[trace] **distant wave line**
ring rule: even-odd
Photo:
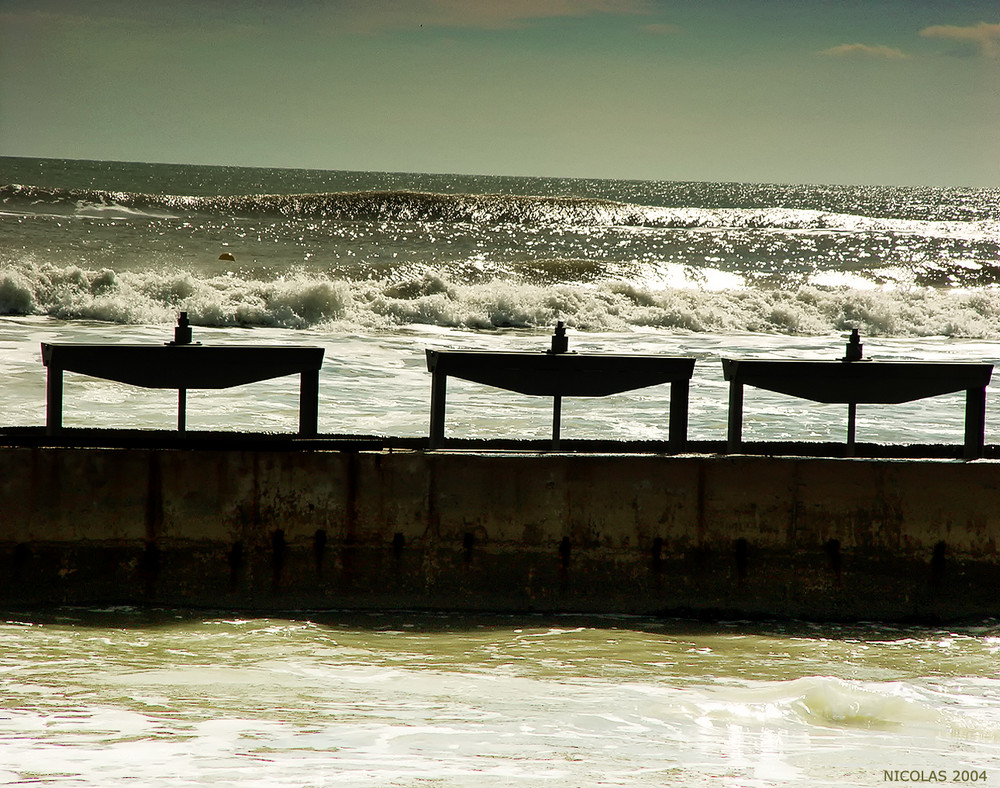
[[[346,221],[475,223],[492,225],[626,227],[658,229],[718,229],[853,232],[886,232],[1000,240],[1000,222],[989,220],[967,222],[877,218],[797,208],[716,208],[647,206],[604,199],[486,194],[446,194],[412,191],[378,191],[293,194],[220,195],[207,197],[14,185],[0,186],[0,203],[31,206],[36,213],[41,205],[59,206],[85,216],[118,210],[125,214],[173,219],[176,212],[223,214],[238,216],[274,215],[290,219],[314,219]]]

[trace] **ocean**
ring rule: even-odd
[[[202,343],[321,345],[327,351],[320,381],[321,433],[425,437],[430,413],[426,348],[546,349],[556,321],[566,322],[571,350],[695,356],[689,437],[724,440],[728,402],[720,358],[842,358],[848,331],[859,328],[867,358],[998,362],[1000,350],[1000,190],[589,180],[290,170],[0,158],[0,375],[4,427],[39,426],[46,416],[40,341],[165,342],[182,310]],[[947,628],[568,617],[466,617],[392,612],[372,616],[313,610],[271,618],[241,618],[225,611],[61,609],[0,615],[0,784],[147,785],[589,785],[866,786],[899,782],[996,783],[1000,778],[1000,623],[988,621]],[[279,379],[236,389],[188,393],[188,429],[291,432],[297,428],[298,382]],[[65,425],[171,430],[177,394],[66,375]],[[450,437],[547,437],[552,404],[456,381],[448,385]],[[668,421],[665,393],[647,389],[611,397],[563,402],[563,437],[662,440]],[[964,396],[950,395],[901,406],[859,406],[857,440],[890,443],[962,443]],[[843,441],[845,409],[747,391],[745,440]],[[988,395],[986,442],[1000,435],[994,384]]]
[[[201,342],[319,344],[327,350],[321,381],[320,432],[426,436],[429,392],[425,348],[545,349],[557,320],[568,326],[571,351],[689,355],[698,359],[691,397],[691,439],[724,439],[728,404],[720,357],[841,358],[849,329],[859,328],[868,358],[991,362],[1000,357],[1000,190],[688,183],[336,172],[0,158],[0,339],[6,425],[29,426],[44,422],[44,375],[39,350],[40,341],[168,342],[179,312],[186,311]],[[189,391],[188,429],[293,431],[296,423],[297,390],[288,379],[223,392]],[[547,436],[552,404],[456,381],[449,387],[449,435],[472,438]],[[70,376],[66,380],[65,425],[171,429],[175,395]],[[563,404],[563,437],[661,439],[667,423],[663,392],[650,390]],[[858,440],[892,443],[962,442],[962,394],[902,406],[858,408]],[[755,392],[747,395],[744,434],[746,440],[844,440],[844,409]],[[997,438],[1000,412],[988,407],[987,443]]]
[[[28,615],[6,613],[0,626],[0,784],[114,786],[551,786],[561,788],[600,786],[880,786],[898,783],[997,784],[1000,759],[1000,628],[995,623],[942,630],[869,624],[848,626],[573,617],[473,617],[396,613],[362,615],[330,612],[279,618],[246,618],[212,612],[66,609]]]

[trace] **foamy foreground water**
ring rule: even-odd
[[[360,616],[316,615],[307,620],[190,617],[178,611],[64,610],[30,618],[8,613],[0,631],[0,783],[37,785],[446,786],[883,785],[897,772],[945,773],[947,780],[994,784],[1000,779],[1000,629],[993,625],[950,631],[878,627],[756,626],[615,618],[483,618],[394,614]]]

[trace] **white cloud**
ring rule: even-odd
[[[172,4],[136,3],[132,0],[109,0],[83,5],[76,0],[44,0],[43,8],[12,12],[0,11],[0,19],[4,26],[31,24],[43,29],[68,25],[142,24],[175,29],[190,26],[219,30],[250,25],[262,28],[288,23],[294,26],[306,22],[315,30],[331,29],[346,32],[372,33],[391,30],[415,30],[420,28],[498,30],[523,28],[539,20],[579,18],[594,16],[632,16],[653,14],[655,0],[327,0],[321,3],[314,0],[292,0],[282,5],[240,0],[176,0]]]
[[[616,15],[631,15],[646,14],[652,11],[652,0],[378,0],[344,0],[331,6],[329,18],[338,21],[341,26],[373,32],[380,30],[395,29],[437,28],[494,30],[519,28],[541,19],[585,17],[601,14]]]
[[[964,27],[947,25],[940,25],[928,27],[920,32],[921,36],[947,39],[958,43],[985,57],[995,58],[1000,56],[1000,24],[993,24],[981,22],[977,25]]]
[[[833,57],[864,57],[889,60],[908,59],[908,55],[898,49],[881,45],[870,45],[859,43],[855,44],[844,44],[823,50],[820,54]]]

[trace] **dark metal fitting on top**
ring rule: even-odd
[[[843,360],[849,362],[862,360],[863,344],[860,342],[859,329],[855,328],[852,332],[846,347],[846,354]]]
[[[187,316],[188,312],[180,312],[177,325],[174,332],[174,340],[167,344],[176,345],[186,345],[192,343],[192,330]]]
[[[566,334],[565,326],[563,321],[558,321],[555,331],[551,339],[551,347],[548,352],[551,354],[560,354],[568,352],[568,338]]]

